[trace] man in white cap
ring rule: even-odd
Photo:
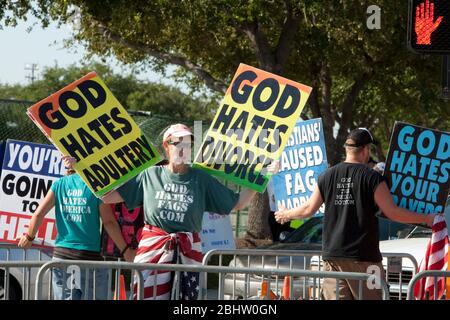
[[[316,213],[321,205],[325,202],[325,209],[323,225],[323,258],[325,271],[358,272],[366,273],[370,270],[379,269],[379,275],[383,278],[384,271],[381,263],[382,259],[379,247],[378,222],[376,215],[378,208],[391,220],[402,223],[421,224],[432,226],[435,214],[425,215],[412,212],[395,205],[384,177],[377,171],[370,169],[367,165],[370,155],[370,144],[377,143],[368,129],[364,128],[359,128],[351,131],[346,140],[345,145],[346,157],[345,161],[330,168],[320,175],[317,184],[309,201],[298,207],[288,210],[284,208],[274,214],[279,223],[284,223],[293,219],[303,219],[311,216]],[[325,279],[322,288],[322,294],[325,299],[335,299],[338,293],[340,299],[359,299],[359,281],[341,280],[336,293],[336,279]],[[381,289],[363,284],[362,299],[381,299]]]
[[[233,210],[240,210],[249,204],[256,192],[248,189],[236,193],[223,185],[216,179],[204,171],[189,166],[193,139],[193,135],[190,128],[182,124],[174,124],[164,132],[162,144],[169,162],[164,166],[154,166],[147,169],[121,187],[102,198],[105,203],[124,202],[129,210],[143,205],[146,225],[143,230],[141,241],[134,261],[142,263],[202,263],[200,232],[202,228],[203,213],[207,211],[222,214],[228,214]],[[153,272],[148,271],[143,273],[144,279],[144,299],[170,299],[172,277],[170,272],[158,273],[158,286],[153,288],[155,277]],[[181,279],[182,287],[190,289],[187,293],[181,292],[181,299],[196,299],[198,294],[198,274],[194,274],[185,279]],[[276,164],[268,167],[269,172],[276,173]]]

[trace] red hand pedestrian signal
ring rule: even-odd
[[[434,3],[430,3],[430,1],[426,0],[426,2],[421,4],[416,7],[415,29],[416,37],[416,44],[421,45],[431,45],[431,34],[438,28],[442,21],[443,17],[441,16],[435,20],[434,17],[435,10],[434,9]]]

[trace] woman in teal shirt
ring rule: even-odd
[[[94,195],[81,178],[72,168],[68,157],[62,157],[67,169],[67,175],[54,182],[51,188],[31,218],[30,225],[27,233],[19,238],[19,247],[26,248],[30,247],[47,213],[54,207],[57,233],[53,255],[53,260],[91,260],[98,261],[103,260],[100,254],[101,244],[101,230],[100,217],[106,230],[122,253],[126,261],[133,261],[135,251],[128,247],[121,233],[120,228],[109,205],[104,204]],[[83,292],[85,285],[85,272],[80,272],[80,284],[75,284],[74,288],[70,289],[65,286],[64,279],[72,279],[70,274],[64,275],[63,270],[54,267],[52,274],[54,296],[55,300],[66,299],[75,300],[82,299],[86,293]],[[106,299],[108,287],[106,273],[102,271],[96,271],[96,299]],[[90,269],[88,299],[93,299],[93,273]]]

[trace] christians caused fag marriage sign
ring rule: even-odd
[[[236,184],[253,189],[259,192],[264,191],[270,176],[265,173],[265,169],[270,163],[279,158],[297,120],[311,92],[312,88],[256,68],[244,64],[240,64],[227,91],[220,107],[208,131],[194,162],[194,166],[204,169],[214,175],[231,181]]]
[[[427,214],[443,212],[450,185],[449,173],[450,169],[450,133],[430,129],[396,121],[394,128],[384,174],[387,178],[394,201],[397,205],[415,212]]]
[[[8,140],[5,147],[5,157],[4,155],[0,183],[1,187],[0,200],[0,242],[5,242],[16,243],[15,239],[21,236],[27,232],[31,217],[37,208],[40,202],[45,196],[50,189],[53,182],[65,173],[65,169],[61,159],[60,152],[52,146],[27,142],[12,140]],[[52,209],[46,216],[38,232],[34,243],[39,246],[46,247],[53,247],[57,233],[55,224],[54,209]]]
[[[281,156],[279,173],[272,177],[277,208],[278,210],[281,205],[289,209],[299,206],[307,201],[310,197],[314,189],[319,175],[328,168],[322,121],[320,118],[304,121],[298,121],[293,131]],[[292,220],[291,227],[296,228],[302,223],[298,220]],[[323,204],[318,213],[324,214],[324,206]]]
[[[146,168],[160,161],[160,157],[155,148],[150,144],[137,125],[95,72],[92,72],[29,108],[28,115],[52,142],[63,154],[75,157],[78,161],[74,167],[96,196],[99,197],[116,188]]]

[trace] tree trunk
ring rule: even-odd
[[[249,209],[247,225],[246,238],[261,239],[271,239],[271,234],[268,222],[270,209],[269,206],[269,201],[267,191],[263,193],[257,193],[254,198],[250,205]]]

